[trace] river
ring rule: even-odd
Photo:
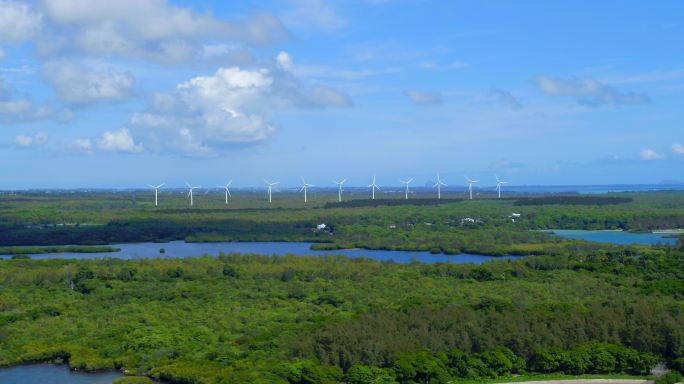
[[[299,242],[229,242],[207,243],[189,243],[182,241],[175,241],[166,243],[139,243],[111,244],[112,247],[120,248],[120,252],[92,253],[63,253],[31,255],[32,259],[60,258],[79,259],[88,259],[109,257],[125,259],[160,258],[175,258],[196,257],[204,255],[217,256],[220,252],[227,253],[245,253],[265,255],[285,255],[289,254],[318,256],[327,255],[342,255],[351,258],[357,258],[364,257],[380,261],[393,261],[401,263],[407,263],[414,260],[426,263],[448,262],[455,263],[472,263],[479,264],[492,259],[512,259],[518,257],[514,256],[496,257],[470,254],[448,255],[416,251],[397,251],[356,249],[316,251],[310,249],[311,243]],[[160,252],[163,248],[164,252]]]

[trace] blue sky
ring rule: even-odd
[[[302,176],[315,185],[328,186],[332,178],[348,178],[350,185],[367,185],[375,173],[381,185],[398,184],[397,179],[414,177],[420,186],[439,172],[449,185],[463,185],[465,174],[493,185],[495,173],[515,185],[653,183],[665,180],[684,180],[684,4],[680,1],[551,1],[437,1],[365,0],[347,1],[297,0],[268,1],[58,0],[26,1],[0,0],[0,189],[95,187],[142,187],[149,183],[217,185],[231,178],[236,186],[258,186],[264,178],[295,186]]]

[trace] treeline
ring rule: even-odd
[[[194,238],[200,241],[217,237],[225,241],[279,241],[316,240],[316,234],[311,231],[315,224],[308,222],[261,222],[249,220],[227,220],[144,220],[112,221],[105,225],[93,226],[48,227],[40,228],[21,226],[0,226],[0,246],[59,245],[76,244],[83,245],[146,242],[164,242]]]
[[[325,209],[338,208],[351,208],[368,207],[391,206],[401,206],[405,205],[412,206],[430,206],[453,203],[461,202],[465,199],[444,198],[440,199],[421,198],[403,199],[395,198],[397,199],[360,199],[348,200],[340,202],[328,202],[323,206]]]
[[[352,320],[328,325],[291,343],[295,356],[314,357],[325,365],[336,365],[343,369],[348,369],[357,364],[383,367],[392,366],[403,351],[424,349],[437,353],[456,348],[471,354],[505,345],[532,365],[537,359],[539,350],[570,349],[578,343],[594,341],[619,344],[675,359],[684,347],[684,311],[681,307],[653,304],[646,301],[610,303],[594,303],[581,307],[564,304],[541,308],[520,308],[505,300],[493,300],[488,298],[469,307],[452,307],[436,309],[424,305],[398,310],[382,310],[362,315]],[[547,359],[537,367],[543,371],[552,363]]]
[[[100,253],[117,252],[121,250],[118,248],[107,246],[47,246],[43,247],[0,247],[0,255],[17,255],[58,253]]]
[[[620,345],[591,342],[579,345],[569,350],[554,349],[537,351],[528,363],[507,347],[498,347],[478,353],[466,353],[458,349],[451,349],[437,354],[426,350],[399,353],[391,364],[383,367],[359,364],[351,367],[345,371],[333,366],[322,365],[312,360],[299,360],[276,367],[275,372],[291,384],[342,382],[350,384],[397,383],[450,383],[460,379],[484,380],[531,373],[559,373],[571,375],[592,374],[615,374],[648,375],[658,362],[656,355],[640,352]]]
[[[522,198],[516,198],[514,204],[516,206],[527,206],[550,205],[596,205],[600,206],[611,205],[624,204],[632,202],[632,198],[625,197],[603,196],[573,196],[563,195],[561,196],[546,196]]]

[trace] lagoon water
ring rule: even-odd
[[[610,231],[570,230],[550,230],[549,232],[559,236],[573,239],[597,242],[610,243],[622,245],[637,244],[651,245],[660,242],[664,244],[675,244],[678,238],[671,238],[665,237],[672,234],[664,233],[632,233],[624,231]]]
[[[123,376],[120,372],[113,371],[94,373],[76,372],[71,370],[65,365],[38,364],[36,365],[27,365],[5,368],[0,368],[0,383],[5,384],[107,384],[111,384],[114,379]]]
[[[344,250],[314,251],[310,249],[311,243],[297,242],[231,242],[209,243],[187,243],[179,240],[167,243],[139,243],[115,244],[111,245],[122,250],[118,252],[100,253],[66,253],[31,255],[31,259],[62,258],[87,259],[109,257],[125,259],[158,258],[173,258],[196,257],[204,255],[216,256],[221,252],[226,253],[247,253],[265,255],[285,255],[289,254],[318,256],[329,255],[342,255],[351,258],[357,258],[364,257],[380,261],[392,261],[406,263],[416,260],[425,263],[447,262],[456,263],[472,263],[479,264],[492,259],[507,259],[518,258],[514,256],[497,257],[468,254],[451,255],[433,254],[428,252],[369,250],[356,249]],[[162,248],[166,251],[160,254]]]

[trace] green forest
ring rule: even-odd
[[[359,383],[477,383],[531,377],[599,376],[645,377],[658,362],[664,362],[676,372],[684,369],[684,239],[675,245],[623,246],[562,239],[541,231],[547,229],[619,229],[637,231],[681,228],[684,221],[684,194],[664,192],[601,196],[544,196],[530,204],[530,196],[468,201],[451,197],[442,203],[364,203],[335,206],[333,196],[322,196],[306,208],[296,195],[284,196],[268,208],[261,197],[238,194],[227,208],[217,196],[207,195],[191,211],[180,196],[161,196],[168,206],[155,208],[149,195],[73,194],[0,196],[0,244],[5,254],[32,253],[39,244],[53,251],[90,252],[120,242],[185,240],[190,241],[311,241],[320,250],[351,247],[397,250],[426,250],[437,253],[517,254],[529,257],[481,264],[402,264],[336,256],[316,257],[225,254],[183,259],[30,259],[26,256],[0,259],[0,366],[43,361],[65,362],[77,370],[122,370],[129,376],[120,383],[145,383],[151,379],[174,383]]]
[[[289,383],[444,383],[455,380],[484,380],[519,374],[552,373],[575,374],[619,373],[643,376],[661,359],[681,368],[684,361],[684,251],[680,245],[637,254],[626,251],[592,250],[564,256],[532,256],[526,259],[497,261],[481,265],[381,263],[369,260],[351,260],[341,257],[270,257],[250,255],[223,255],[213,258],[126,260],[7,260],[0,263],[0,365],[59,359],[66,360],[72,368],[90,370],[115,369],[176,383],[254,382]]]
[[[422,251],[451,254],[466,253],[493,255],[521,255],[562,254],[571,248],[588,246],[574,241],[553,237],[539,230],[558,229],[573,229],[646,231],[684,227],[684,194],[673,192],[612,194],[607,196],[511,196],[504,199],[485,198],[473,201],[447,197],[440,201],[428,195],[418,195],[410,200],[353,198],[338,204],[333,201],[336,196],[328,194],[313,197],[306,206],[297,194],[284,194],[270,205],[262,197],[252,194],[237,194],[226,207],[218,194],[198,196],[196,208],[190,209],[182,195],[161,196],[162,206],[154,207],[152,195],[138,192],[130,194],[28,194],[0,197],[0,247],[23,246],[102,245],[131,242],[165,242],[175,240],[198,242],[239,241],[313,241],[317,249],[355,248]],[[316,224],[327,224],[326,231],[315,231]]]

